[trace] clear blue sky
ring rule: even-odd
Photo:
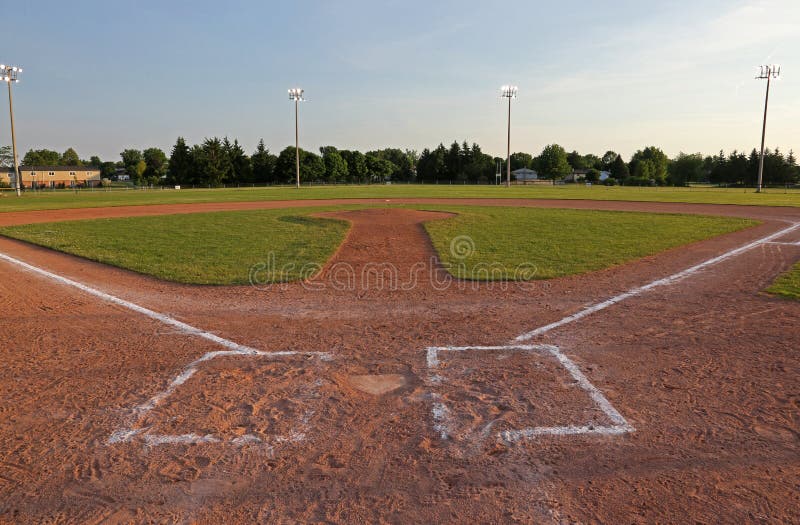
[[[293,110],[285,90],[296,85],[305,88],[309,101],[301,106],[301,146],[312,150],[324,145],[365,150],[390,146],[419,149],[457,140],[477,141],[489,154],[505,155],[505,112],[497,92],[500,84],[513,83],[521,87],[512,114],[512,150],[536,153],[549,143],[600,155],[610,148],[626,155],[649,144],[660,146],[669,154],[753,148],[759,141],[765,82],[754,80],[757,64],[777,61],[785,70],[771,94],[768,145],[800,149],[800,4],[797,0],[732,1],[728,0],[651,2],[539,1],[311,1],[301,2],[227,1],[30,1],[4,2],[0,61],[24,66],[23,81],[14,88],[20,155],[30,147],[63,150],[72,145],[84,159],[94,154],[116,161],[122,148],[158,146],[168,153],[178,134],[193,143],[212,135],[238,138],[250,153],[261,136],[275,153],[293,142]],[[0,144],[10,143],[7,113],[0,118]]]

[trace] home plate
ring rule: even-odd
[[[406,380],[404,376],[397,374],[387,374],[383,375],[357,375],[349,376],[348,381],[353,387],[364,392],[375,395],[381,395],[390,392],[399,388],[406,384]]]

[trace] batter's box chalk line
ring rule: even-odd
[[[166,389],[157,393],[144,403],[133,408],[131,416],[128,420],[128,425],[114,432],[106,442],[110,445],[129,442],[138,439],[148,445],[218,443],[235,445],[262,444],[271,448],[275,445],[303,442],[309,429],[309,422],[315,411],[311,409],[306,410],[299,416],[294,429],[286,435],[278,435],[270,436],[268,441],[254,434],[245,434],[228,440],[212,434],[201,435],[196,433],[176,434],[158,434],[149,432],[152,426],[137,427],[144,417],[155,408],[165,402],[179,387],[187,382],[198,370],[201,365],[219,357],[240,357],[263,358],[274,360],[294,356],[302,356],[316,358],[323,361],[329,361],[333,359],[330,353],[322,352],[277,351],[271,353],[250,348],[242,348],[235,350],[231,350],[208,352],[185,367],[169,384]]]
[[[444,380],[437,372],[440,368],[439,354],[445,352],[456,352],[475,351],[479,352],[508,351],[536,352],[551,355],[566,369],[581,389],[585,391],[594,403],[611,421],[612,425],[536,426],[497,432],[497,438],[507,443],[511,443],[540,436],[597,435],[618,435],[636,431],[611,404],[601,391],[591,384],[575,363],[554,345],[536,345],[486,346],[451,346],[427,348],[427,364],[429,372],[429,382],[434,388]],[[439,393],[433,392],[432,416],[434,429],[443,440],[450,439],[451,427],[450,410]]]

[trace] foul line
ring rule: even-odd
[[[173,318],[101,291],[78,282],[42,269],[0,252],[0,259],[19,266],[25,269],[58,282],[78,289],[86,293],[97,297],[109,302],[136,312],[165,324],[176,328],[183,333],[196,336],[205,339],[239,354],[248,354],[259,355],[261,351],[229,340],[190,325]]]
[[[206,339],[228,350],[208,352],[185,367],[170,383],[166,389],[156,394],[146,402],[134,408],[132,414],[134,422],[139,420],[142,416],[154,408],[194,375],[199,365],[218,357],[233,356],[251,356],[273,358],[298,355],[315,356],[325,360],[331,360],[330,354],[325,352],[280,351],[268,352],[237,343],[131,302],[35,266],[0,252],[0,259],[57,282],[77,289],[111,303],[133,311],[177,329],[183,333]],[[199,436],[192,433],[178,436],[144,435],[145,442],[151,445],[169,443],[212,443],[221,441],[213,436]],[[109,444],[128,442],[148,428],[135,429],[128,427],[114,432],[108,439]],[[261,441],[256,436],[243,436],[233,441],[238,444],[253,441]],[[293,440],[293,438],[279,438],[278,440]]]
[[[672,275],[632,289],[602,302],[591,305],[576,313],[557,321],[525,333],[515,338],[513,342],[523,342],[562,326],[576,321],[621,302],[632,297],[640,295],[655,288],[672,284],[699,271],[741,254],[755,247],[768,243],[772,240],[792,232],[800,228],[800,222],[789,227],[703,262]]]

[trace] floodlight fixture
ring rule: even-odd
[[[304,90],[301,88],[290,88],[288,91],[289,99],[295,103],[295,128],[296,150],[296,187],[300,189],[300,164],[299,141],[299,120],[298,115],[299,111],[298,107],[300,101],[304,101]]]
[[[770,84],[772,79],[778,79],[780,75],[781,69],[780,65],[774,64],[760,66],[760,72],[756,79],[761,80],[766,79],[767,81],[762,129],[761,150],[759,162],[759,168],[756,192],[760,193],[762,189],[763,177],[764,156],[765,152],[765,137]]]
[[[510,176],[511,172],[510,167],[510,146],[511,128],[510,124],[511,120],[511,100],[517,97],[518,87],[514,85],[505,85],[501,87],[501,98],[508,98],[508,118],[507,141],[507,152],[506,169],[507,173],[506,182],[506,187],[510,187]]]
[[[501,87],[501,96],[504,98],[516,98],[518,90],[518,87],[513,85],[505,85]]]
[[[16,144],[13,108],[12,84],[20,82],[19,76],[22,72],[22,67],[0,64],[0,80],[6,82],[8,86],[9,107],[12,144],[12,150],[14,165],[16,195],[21,196],[21,182]]]

